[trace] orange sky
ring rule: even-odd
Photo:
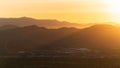
[[[120,20],[119,21],[120,16],[119,18],[120,13],[119,15],[120,8],[118,7],[120,7],[119,2],[120,4],[119,0],[0,0],[0,17],[20,17],[24,16],[36,18],[41,19],[57,19],[63,21],[67,21],[75,23],[77,22],[78,23],[93,23],[98,22],[96,23],[103,22],[119,22]]]

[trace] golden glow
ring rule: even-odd
[[[111,20],[114,22],[120,23],[120,0],[108,0],[106,4],[107,4],[108,13],[111,15]]]
[[[96,23],[105,22],[120,22],[120,4],[119,0],[0,0],[0,17],[17,17],[26,16],[35,18],[44,19],[56,19],[64,21],[69,21],[74,23],[78,22],[79,23],[93,23],[98,22]]]

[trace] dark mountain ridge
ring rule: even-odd
[[[67,27],[71,27],[82,28],[87,27],[85,25],[77,24],[78,23],[73,23],[62,21],[55,20],[51,20],[47,19],[49,20],[45,19],[37,19],[26,17],[22,17],[18,18],[0,18],[0,26],[6,25],[10,25],[23,26],[21,27],[26,26],[36,25],[40,27],[52,28],[56,28]]]
[[[115,26],[107,25],[95,25],[88,28],[83,29],[69,28],[50,29],[48,29],[43,27],[39,27],[34,25],[33,26],[19,27],[19,28],[4,30],[0,31],[0,48],[1,50],[12,51],[30,50],[40,49],[47,48],[45,49],[66,48],[83,48],[100,49],[120,49],[120,41],[119,43],[120,37],[120,28]]]

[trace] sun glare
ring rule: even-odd
[[[112,21],[118,23],[116,24],[120,24],[120,0],[108,0],[106,1],[107,7],[107,12],[110,14],[111,18]]]

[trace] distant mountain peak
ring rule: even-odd
[[[19,17],[22,18],[28,18],[30,17],[22,16],[24,17]]]
[[[21,17],[17,19],[28,20],[36,20],[36,19],[28,17],[24,17],[26,16],[22,17]]]
[[[28,19],[32,19],[29,17],[23,16],[25,17],[21,17],[19,18]]]

